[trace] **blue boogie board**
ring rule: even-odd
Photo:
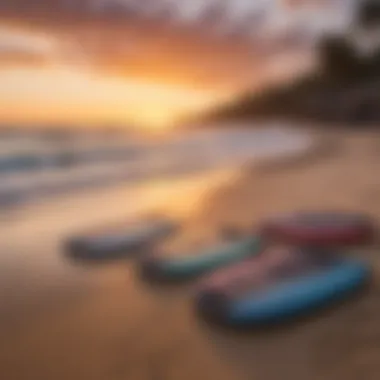
[[[196,302],[197,312],[214,321],[233,326],[258,325],[282,322],[313,311],[338,301],[349,295],[362,286],[370,276],[370,267],[365,263],[355,259],[342,259],[335,260],[326,267],[305,275],[301,275],[278,282],[266,289],[260,289],[248,291],[242,296],[233,297],[222,291],[199,292]]]
[[[196,254],[188,255],[184,257],[169,258],[151,257],[142,261],[140,269],[143,277],[155,280],[179,280],[197,276],[202,274],[255,255],[259,253],[263,245],[259,237],[252,236],[243,238],[234,241],[221,243],[222,245],[207,249]]]

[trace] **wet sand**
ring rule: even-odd
[[[63,238],[79,229],[104,221],[120,219],[131,206],[122,202],[125,191],[120,189],[84,197],[61,199],[2,216],[0,242],[1,255],[0,262],[0,372],[6,380],[122,380],[241,380],[336,380],[377,379],[380,372],[380,313],[379,262],[375,249],[362,252],[374,265],[374,280],[369,289],[360,297],[294,325],[268,331],[255,330],[245,334],[213,328],[199,322],[192,312],[191,287],[184,285],[177,288],[162,288],[145,285],[136,277],[134,260],[122,260],[101,265],[88,265],[71,262],[62,255],[60,244]],[[249,167],[236,178],[216,189],[205,183],[183,191],[178,197],[170,196],[168,205],[163,201],[160,206],[187,218],[186,234],[178,244],[185,247],[190,239],[212,239],[217,228],[228,223],[247,228],[269,214],[304,208],[329,208],[365,211],[377,218],[380,214],[380,134],[343,132],[332,135],[338,143],[334,149],[299,163],[295,162]],[[151,197],[158,197],[161,193],[157,191]]]

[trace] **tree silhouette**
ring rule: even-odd
[[[338,36],[327,36],[322,39],[319,44],[319,56],[322,73],[327,76],[328,80],[340,80],[353,79],[358,73],[360,63],[355,49],[352,43],[346,38]]]
[[[380,27],[380,1],[376,0],[368,0],[363,3],[359,8],[357,18],[357,24],[362,27],[367,28]]]

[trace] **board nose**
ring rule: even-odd
[[[160,259],[155,257],[150,257],[142,260],[140,264],[140,273],[143,278],[150,280],[157,280],[161,278],[162,274],[162,263]]]
[[[81,239],[75,238],[70,240],[66,243],[65,248],[66,252],[71,255],[76,256],[85,254],[87,250],[87,246],[86,242]]]

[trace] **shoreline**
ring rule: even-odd
[[[346,168],[347,163],[344,163],[345,158],[351,161],[356,161],[355,169],[360,171],[360,164],[362,160],[369,164],[371,170],[375,171],[377,163],[380,163],[380,132],[372,131],[338,131],[326,132],[312,130],[317,141],[315,145],[309,149],[286,159],[282,157],[259,160],[252,165],[247,165],[245,173],[246,177],[253,173],[265,177],[270,172],[265,169],[280,169],[273,171],[273,177],[277,174],[282,176],[291,171],[301,169],[303,175],[306,169],[313,170],[315,166],[332,165],[339,165]],[[303,164],[299,169],[298,163],[304,161],[311,167],[303,168]],[[352,174],[356,174],[354,169]]]
[[[123,260],[100,266],[76,265],[64,259],[61,249],[62,238],[79,229],[130,212],[123,188],[114,192],[83,199],[56,200],[46,206],[27,209],[28,214],[3,226],[1,244],[2,296],[0,363],[5,377],[16,380],[38,379],[43,380],[107,380],[111,379],[220,380],[357,380],[362,378],[376,380],[380,371],[380,323],[380,258],[377,251],[358,250],[357,254],[373,264],[373,281],[368,290],[359,297],[307,321],[269,333],[262,331],[242,335],[222,332],[195,319],[190,289],[182,287],[171,289],[146,286],[136,274],[136,263],[132,260]],[[190,186],[189,193],[180,189],[176,197],[156,189],[152,195],[152,204],[163,195],[162,211],[169,211],[168,202],[175,212],[185,216],[185,234],[178,236],[178,252],[192,244],[195,239],[213,242],[221,225],[231,224],[250,232],[267,215],[305,208],[317,209],[332,208],[367,212],[379,222],[380,214],[380,134],[339,132],[322,136],[337,138],[340,150],[319,151],[319,159],[305,160],[303,165],[297,165],[297,160],[276,170],[254,170],[248,166],[214,187],[203,181],[201,189]]]
[[[307,165],[324,158],[328,157],[341,147],[338,137],[326,134],[316,133],[315,130],[309,130],[310,137],[313,141],[311,145],[306,149],[302,149],[298,152],[291,153],[288,155],[284,155],[281,157],[264,157],[255,161],[251,167],[252,171],[278,171],[285,170],[288,168],[293,168],[300,165]],[[300,129],[294,128],[298,131]]]
[[[372,132],[343,131],[330,133],[323,133],[317,130],[316,137],[320,140],[314,147],[297,155],[291,156],[287,159],[283,158],[264,160],[246,164],[241,170],[239,178],[234,182],[221,187],[203,201],[204,211],[195,216],[192,223],[213,225],[218,223],[230,223],[247,228],[258,223],[260,219],[273,214],[291,212],[295,210],[310,209],[328,209],[354,211],[367,213],[379,221],[380,217],[380,151],[380,133]]]
[[[233,124],[228,132],[232,134],[233,142],[229,141],[230,135],[224,135],[225,130],[206,130],[202,133],[194,131],[194,137],[190,134],[183,136],[177,141],[166,140],[169,151],[165,153],[165,148],[162,152],[154,150],[147,153],[143,151],[137,159],[129,160],[121,160],[115,163],[107,162],[75,167],[49,169],[28,173],[6,175],[0,188],[0,206],[7,208],[30,203],[37,200],[70,194],[74,196],[79,192],[88,192],[128,185],[133,186],[156,181],[191,177],[211,172],[240,167],[245,156],[249,162],[259,160],[261,156],[283,156],[289,154],[293,155],[295,149],[303,151],[308,141],[301,141],[308,138],[307,134],[288,128],[275,128],[274,132],[281,135],[270,136],[274,128],[261,128],[261,132],[267,133],[272,140],[273,149],[270,145],[264,145],[263,150],[260,145],[256,143],[254,138],[257,131],[248,128],[236,131]],[[288,139],[283,147],[277,143],[283,132]],[[243,152],[236,150],[236,143],[245,143],[247,140],[249,145],[244,145]],[[220,139],[221,149],[215,149],[212,139]],[[198,149],[198,155],[194,155],[190,150]],[[248,148],[252,145],[252,153]],[[247,138],[243,137],[248,132]]]

